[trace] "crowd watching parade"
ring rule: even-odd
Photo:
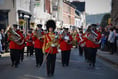
[[[42,27],[44,25],[40,24],[37,24],[35,29],[28,29],[28,31],[26,35],[23,33],[21,28],[16,24],[11,25],[13,26],[8,26],[5,30],[3,29],[0,30],[0,57],[2,57],[1,53],[2,54],[9,51],[10,53],[11,63],[11,67],[13,67],[18,68],[20,63],[21,63],[24,61],[24,57],[32,57],[34,54],[36,60],[35,65],[36,67],[40,68],[46,64],[47,76],[51,77],[52,76],[54,75],[56,62],[56,55],[59,53],[61,53],[61,61],[62,67],[68,67],[70,63],[71,49],[77,49],[79,50],[78,54],[78,58],[80,56],[84,56],[86,62],[91,69],[96,67],[96,57],[97,51],[98,49],[103,50],[107,50],[109,49],[111,55],[115,53],[117,49],[116,46],[116,37],[117,35],[114,27],[109,28],[105,27],[106,28],[102,28],[96,24],[92,24],[88,26],[88,27],[85,32],[83,29],[84,28],[78,28],[73,26],[73,28],[68,28],[64,27],[57,30],[56,23],[54,20],[49,20],[45,22],[46,30],[43,30]],[[26,55],[24,52],[26,49]],[[8,46],[9,44],[9,48]]]

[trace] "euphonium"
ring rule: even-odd
[[[85,34],[87,35],[85,35],[87,39],[92,41],[92,42],[96,44],[100,44],[101,40],[97,41],[99,40],[97,40],[98,34],[97,34],[92,30],[91,29],[89,33],[88,31],[89,35]]]
[[[14,41],[16,44],[21,45],[24,43],[24,40],[21,40],[21,38],[19,34],[15,32],[11,26],[8,26],[6,30],[5,29],[5,34],[9,32],[9,33],[11,36],[10,35],[10,40]]]

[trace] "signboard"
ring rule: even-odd
[[[58,6],[53,6],[53,11],[57,11],[58,10]]]
[[[35,0],[35,4],[34,5],[38,7],[39,5],[40,7],[40,0]]]

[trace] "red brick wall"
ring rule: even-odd
[[[71,25],[74,25],[75,23],[75,9],[71,7],[71,14],[70,12],[71,18]]]
[[[45,0],[45,11],[47,11],[47,13],[50,13],[50,0]]]
[[[63,3],[63,20],[64,24],[68,24],[73,25],[75,24],[75,9],[69,5],[65,3]]]

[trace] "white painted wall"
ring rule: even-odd
[[[28,12],[30,12],[30,0],[16,0],[16,10],[22,10]]]
[[[10,10],[9,15],[8,19],[9,17],[9,25],[11,25],[17,23],[18,25],[18,15],[17,11],[19,10],[23,10],[27,12],[30,12],[30,0],[14,0],[15,1],[14,4],[14,8],[13,5],[13,0],[4,0],[0,0],[0,9],[4,10],[7,9],[5,10]]]
[[[81,24],[82,26],[81,19],[80,18],[75,18],[75,26],[80,28]]]
[[[51,18],[51,15],[45,12],[44,11],[44,2],[45,4],[44,0],[40,0],[40,5],[39,6],[35,6],[36,2],[35,0],[30,0],[32,1],[31,4],[31,10],[32,16],[31,21],[36,23],[36,24],[40,23],[43,24],[43,29],[45,29],[44,25],[47,20]]]
[[[15,23],[17,23],[16,20],[16,10],[15,6],[16,6],[14,2],[14,6],[13,8],[13,4],[12,0],[0,0],[0,9],[3,10],[10,10],[9,14],[8,15],[9,23],[8,21],[9,25],[11,25]]]

